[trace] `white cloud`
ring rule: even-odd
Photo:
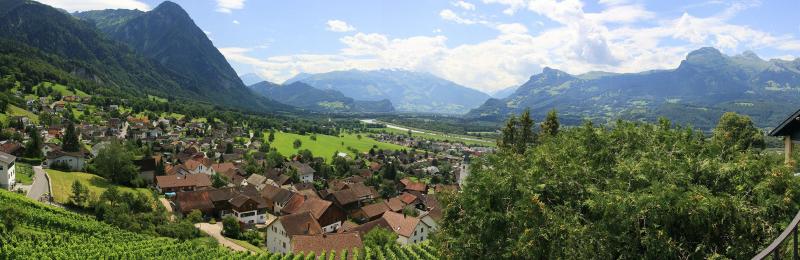
[[[64,9],[70,12],[94,10],[111,9],[138,9],[144,11],[150,10],[151,9],[149,5],[143,2],[136,0],[116,0],[112,1],[104,0],[37,0],[40,2],[55,7]]]
[[[453,11],[449,9],[445,9],[441,11],[440,11],[439,15],[441,19],[450,21],[461,24],[465,24],[469,25],[476,24],[483,24],[488,25],[489,23],[488,21],[477,19],[466,18],[462,17]]]
[[[437,34],[442,32],[442,29],[438,28],[435,28],[432,32]]]
[[[468,2],[462,1],[458,1],[453,3],[454,6],[461,8],[465,10],[475,10],[476,8],[474,4]]]
[[[335,32],[344,32],[355,31],[356,29],[355,27],[341,20],[328,20],[327,23],[327,30]]]
[[[233,20],[232,23],[238,25],[241,23],[237,20]]]
[[[216,0],[217,4],[217,7],[216,11],[219,12],[226,13],[230,13],[234,10],[243,9],[245,0]]]
[[[273,81],[280,82],[300,72],[317,73],[339,70],[396,68],[428,72],[466,86],[488,91],[520,84],[543,67],[548,66],[576,74],[597,70],[615,72],[637,72],[645,70],[675,68],[688,52],[704,46],[714,46],[727,53],[736,53],[749,49],[766,49],[779,51],[772,56],[784,58],[796,57],[800,49],[800,41],[790,35],[775,35],[746,26],[733,24],[728,20],[751,5],[724,5],[717,14],[701,17],[687,13],[671,17],[660,17],[642,6],[624,1],[603,1],[603,9],[587,13],[581,1],[574,0],[556,1],[534,0],[529,1],[501,0],[483,0],[484,3],[505,4],[510,15],[525,10],[539,15],[551,21],[537,26],[538,21],[527,24],[510,22],[498,23],[448,9],[439,12],[442,19],[462,24],[482,24],[497,31],[497,36],[480,42],[448,46],[448,38],[437,28],[432,36],[394,37],[378,33],[358,33],[340,38],[341,49],[332,53],[320,54],[302,54],[274,56],[262,59],[253,57],[256,49],[230,48],[221,49],[230,61],[252,66],[258,74]],[[786,52],[793,55],[781,55],[781,51]]]

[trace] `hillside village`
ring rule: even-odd
[[[365,133],[357,139],[368,138],[377,143],[392,143],[407,148],[396,150],[381,149],[375,145],[366,152],[353,148],[333,154],[331,158],[316,157],[295,140],[296,154],[283,155],[269,145],[289,129],[273,129],[260,133],[245,126],[213,120],[140,111],[136,113],[123,104],[98,103],[89,95],[60,85],[44,83],[30,89],[12,91],[16,97],[25,100],[25,108],[10,107],[27,113],[8,114],[0,143],[0,166],[3,170],[2,187],[27,194],[34,199],[76,209],[96,207],[93,197],[105,197],[106,193],[81,195],[79,186],[94,185],[90,183],[54,183],[64,175],[98,175],[122,187],[151,190],[164,207],[159,207],[179,220],[199,214],[204,223],[222,228],[224,220],[233,219],[240,234],[259,234],[254,246],[276,253],[312,252],[362,248],[364,236],[375,229],[391,230],[400,246],[424,242],[436,231],[443,214],[437,197],[439,193],[457,191],[468,170],[466,164],[471,156],[478,156],[492,149],[386,133]],[[115,164],[113,170],[121,170],[128,164],[134,166],[134,175],[122,179],[102,173],[105,160],[127,160]],[[34,170],[22,176],[15,174],[15,161]],[[72,189],[61,195],[51,186],[69,185]],[[119,153],[122,148],[123,158],[108,159],[106,155]],[[17,182],[17,178],[33,178],[33,183]],[[309,133],[314,141],[318,135]]]

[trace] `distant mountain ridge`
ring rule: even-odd
[[[762,59],[752,52],[747,52],[733,56],[728,56],[713,48],[707,47],[690,52],[676,69],[617,74],[613,73],[594,72],[578,76],[547,67],[539,74],[534,75],[507,98],[489,100],[480,107],[468,112],[467,118],[501,121],[510,113],[517,113],[529,107],[535,116],[542,118],[549,109],[556,108],[562,116],[576,123],[583,118],[606,121],[618,118],[637,120],[654,120],[659,116],[665,116],[676,121],[707,129],[713,126],[724,111],[734,111],[750,115],[760,126],[767,126],[780,120],[800,105],[800,59],[789,61],[775,59],[767,61]]]
[[[296,82],[285,85],[280,85],[266,81],[264,81],[249,86],[253,91],[266,97],[285,104],[320,112],[344,112],[367,113],[387,113],[394,112],[394,108],[389,100],[367,101],[357,101],[352,98],[347,97],[337,90],[329,89],[318,89],[301,82]]]
[[[164,68],[182,76],[177,82],[182,86],[213,102],[234,106],[258,109],[270,109],[276,107],[277,103],[252,94],[244,84],[224,57],[185,11],[179,5],[166,0],[149,12],[121,9],[78,12],[73,15],[92,23],[110,38],[124,43],[138,53],[160,64]]]
[[[440,78],[428,73],[415,72],[402,70],[375,70],[371,71],[350,70],[346,71],[338,71],[316,74],[309,74],[301,73],[283,83],[288,84],[300,81],[319,89],[334,89],[356,100],[376,101],[386,99],[390,100],[397,110],[401,112],[414,112],[460,114],[466,113],[469,109],[477,107],[490,97],[484,93]]]

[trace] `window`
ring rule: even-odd
[[[283,242],[282,243],[283,248],[286,248],[286,244],[287,243]]]

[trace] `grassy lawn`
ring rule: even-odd
[[[86,97],[91,96],[86,93],[80,90],[76,89],[76,92],[74,92],[70,91],[68,87],[64,85],[59,84],[55,83],[45,82],[41,84],[43,84],[53,89],[54,90],[59,92],[63,96],[67,96],[76,95],[80,97]],[[34,88],[35,88],[39,86],[35,86]]]
[[[366,134],[362,134],[362,138],[360,140],[356,134],[343,134],[344,137],[340,137],[316,134],[316,140],[311,140],[311,135],[300,135],[291,133],[279,132],[275,132],[275,139],[270,146],[275,148],[282,154],[286,156],[296,154],[298,150],[307,149],[311,150],[314,155],[325,158],[329,162],[336,151],[348,153],[351,156],[355,156],[346,148],[351,147],[361,152],[366,152],[375,145],[380,149],[397,150],[404,149],[405,147],[393,144],[379,142],[371,138],[366,137]],[[293,143],[298,138],[302,144],[299,149],[293,148]],[[266,132],[263,135],[266,143],[269,133]]]
[[[87,186],[91,194],[96,198],[100,196],[106,189],[114,185],[104,178],[92,174],[80,172],[66,172],[50,169],[46,169],[47,172],[51,179],[51,183],[53,191],[53,195],[56,202],[61,203],[66,203],[72,194],[72,184],[76,180]],[[143,188],[134,189],[132,188],[121,186],[117,186],[121,192],[139,192],[150,196],[152,193],[149,189]]]
[[[33,182],[33,173],[32,166],[29,164],[18,162],[16,164],[16,181],[25,185],[31,185]]]
[[[430,140],[446,141],[455,142],[462,142],[468,145],[475,144],[475,145],[492,146],[496,146],[496,142],[492,139],[482,138],[471,136],[467,136],[451,134],[447,134],[426,130],[416,129],[410,128],[408,129],[419,130],[425,133],[412,132],[412,136]],[[397,134],[401,134],[405,135],[409,132],[407,131],[391,128],[375,128],[370,131],[379,132],[383,132]],[[407,128],[409,127],[403,126]]]
[[[27,117],[35,123],[38,124],[39,120],[39,116],[38,115],[17,106],[9,104],[8,105],[6,109],[6,113],[4,116],[4,122],[7,122],[9,116],[25,116]]]
[[[240,246],[244,247],[244,248],[257,253],[269,253],[264,249],[251,244],[248,242],[240,240],[229,238],[227,238],[227,239],[236,244]]]

